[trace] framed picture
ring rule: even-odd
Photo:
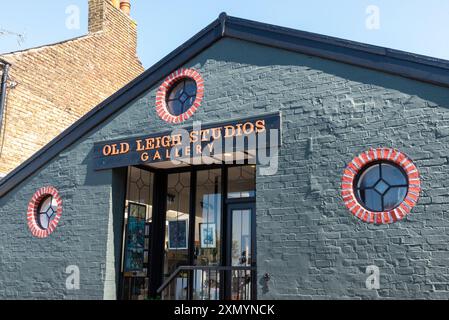
[[[146,219],[146,206],[144,205],[131,202],[129,202],[128,205],[128,216],[131,217],[135,217],[139,219]]]
[[[182,220],[168,221],[168,250],[183,250],[188,249],[188,219]]]
[[[201,223],[200,225],[199,223],[200,231],[200,244],[201,248],[216,248],[216,224],[214,223]]]

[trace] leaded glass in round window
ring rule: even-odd
[[[174,116],[178,116],[184,113],[190,109],[193,105],[196,99],[197,91],[197,85],[194,79],[188,78],[182,78],[179,82],[175,83],[169,92],[167,99],[167,107],[169,112]]]
[[[40,227],[45,230],[49,227],[51,221],[55,218],[57,211],[58,204],[57,203],[56,198],[55,200],[53,196],[48,196],[42,200],[37,212],[38,217],[37,221],[38,221]]]
[[[378,212],[389,211],[394,209],[400,205],[404,200],[407,194],[408,188],[408,179],[406,174],[403,169],[394,163],[386,162],[382,162],[380,163],[376,163],[368,167],[361,171],[356,180],[355,188],[355,192],[360,204],[370,211]]]

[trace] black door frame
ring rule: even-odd
[[[158,298],[157,290],[163,284],[163,259],[165,232],[165,224],[167,204],[167,187],[169,174],[177,173],[190,172],[190,176],[189,233],[189,247],[188,260],[187,264],[192,266],[194,263],[194,249],[195,220],[191,216],[195,217],[196,205],[196,184],[198,171],[221,169],[221,208],[221,215],[222,219],[221,224],[222,245],[221,252],[221,266],[228,266],[228,255],[230,258],[230,250],[227,244],[229,239],[230,225],[228,229],[228,206],[233,206],[237,204],[252,204],[254,217],[252,220],[252,239],[254,255],[256,258],[256,242],[255,238],[256,222],[256,217],[255,197],[244,198],[228,199],[228,168],[233,167],[250,165],[247,160],[241,164],[220,164],[191,166],[178,168],[166,169],[155,169],[145,166],[135,166],[137,168],[154,173],[152,228],[151,232],[148,276],[150,280],[149,291],[150,298]],[[224,280],[220,292],[220,299],[226,299],[230,297],[230,293],[227,287],[230,282],[226,274],[222,274]],[[256,281],[255,283],[256,272],[253,272],[252,287],[252,299],[256,299]],[[192,297],[193,283],[189,283],[189,288],[188,297]],[[256,259],[254,257],[253,261],[254,267]],[[189,277],[192,282],[194,277]]]
[[[226,249],[224,262],[226,266],[232,266],[232,230],[233,222],[232,211],[237,210],[251,210],[251,263],[250,267],[256,268],[257,255],[256,242],[256,205],[255,198],[251,197],[252,198],[247,198],[227,199],[226,208],[227,233],[223,241],[225,241],[224,246]],[[231,272],[226,272],[224,282],[224,300],[231,300],[232,288],[232,277]],[[257,300],[256,272],[254,270],[251,274],[251,300]]]

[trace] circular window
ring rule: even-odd
[[[391,210],[397,207],[405,199],[408,188],[408,180],[406,175],[400,167],[392,163],[385,162],[383,163],[379,163],[369,166],[360,172],[355,185],[356,189],[355,192],[360,203],[367,209],[376,212],[381,212]]]
[[[160,118],[169,123],[180,123],[190,118],[196,111],[201,104],[204,94],[204,81],[200,74],[196,70],[190,69],[181,69],[171,74],[161,85],[156,95],[156,111]]]
[[[345,204],[352,214],[366,222],[375,223],[390,223],[401,219],[410,212],[415,205],[418,199],[420,190],[420,182],[418,170],[414,164],[405,155],[394,149],[383,148],[368,151],[360,155],[352,160],[345,170],[342,180],[342,196]]]
[[[28,226],[32,234],[37,237],[42,238],[48,237],[56,228],[62,213],[62,201],[57,190],[52,187],[45,187],[38,190],[33,196],[29,204],[27,214]]]
[[[54,218],[56,214],[57,208],[57,203],[54,197],[50,195],[51,196],[48,196],[42,200],[37,211],[38,218],[37,219],[39,226],[43,229],[48,229],[50,223]]]
[[[192,107],[194,102],[196,98],[197,88],[196,82],[193,79],[185,78],[176,83],[170,91],[168,95],[166,103],[167,103],[168,111],[173,115],[178,116],[184,113]]]

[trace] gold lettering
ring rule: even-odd
[[[191,143],[194,143],[198,141],[198,131],[193,131],[190,133],[190,137]]]
[[[163,138],[162,136],[161,143],[162,147],[166,148],[170,147],[170,137],[168,136],[164,136]]]
[[[225,138],[227,138],[235,136],[235,128],[232,126],[226,126],[224,127],[225,129]]]
[[[112,149],[110,145],[105,145],[103,148],[103,154],[104,156],[108,156],[111,155]]]
[[[236,136],[241,136],[242,134],[242,125],[244,124],[237,124],[236,126],[237,130],[236,132]]]
[[[265,120],[260,120],[256,121],[256,132],[259,133],[264,132],[266,129],[265,124]]]
[[[201,130],[202,141],[205,142],[206,142],[210,140],[209,134],[210,130],[208,129],[204,130]]]
[[[142,144],[142,140],[137,140],[136,143],[136,147],[137,145],[136,150],[138,152],[140,152],[144,150],[144,148]]]
[[[213,141],[212,143],[208,144],[207,146],[209,150],[209,151],[211,155],[214,145]]]
[[[213,127],[212,132],[213,139],[217,140],[221,138],[221,128],[214,128]]]
[[[243,127],[243,131],[245,135],[249,135],[253,133],[254,131],[254,124],[250,122],[246,122],[248,123],[245,123]],[[249,129],[248,127],[249,125]]]
[[[119,151],[117,147],[117,144],[113,144],[112,146],[111,144],[112,150],[111,155],[118,155],[119,153]]]
[[[146,145],[145,150],[150,150],[154,149],[154,138],[149,138],[147,139],[146,140]]]
[[[161,160],[161,158],[160,154],[158,150],[157,149],[153,157],[153,161],[156,160]]]
[[[174,147],[172,146],[180,145],[181,143],[181,135],[175,135],[173,136],[172,137],[172,142],[171,146]]]
[[[149,158],[149,156],[147,152],[145,152],[141,154],[141,159],[143,162],[147,162]]]
[[[185,152],[184,156],[190,156],[191,152],[191,148],[192,147],[189,146],[185,147],[185,151],[184,149]]]
[[[130,148],[129,144],[125,142],[126,143],[121,143],[120,146],[120,154],[125,154],[129,152]]]
[[[161,145],[161,137],[157,137],[155,140],[156,143],[155,148],[155,149],[159,149]]]

